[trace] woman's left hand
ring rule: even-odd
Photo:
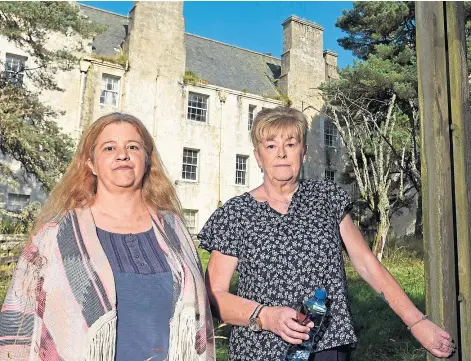
[[[453,342],[452,338],[449,334],[434,323],[428,319],[418,323],[411,328],[411,333],[422,345],[426,349],[435,356],[441,358],[446,358],[450,357],[455,350],[455,346]]]

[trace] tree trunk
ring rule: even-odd
[[[388,215],[388,212],[380,211],[379,216],[377,232],[373,246],[373,252],[379,261],[381,262],[385,245],[386,244],[388,232],[390,227],[390,223]]]

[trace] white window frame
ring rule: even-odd
[[[12,85],[18,86],[22,86],[24,84],[25,72],[27,57],[22,56],[10,53],[6,53],[5,57],[4,70],[3,68],[4,74],[4,78],[6,82]]]
[[[200,123],[208,123],[209,103],[209,95],[193,92],[188,92],[187,113],[187,120],[194,121]],[[202,104],[205,107],[201,107]]]
[[[335,180],[336,170],[329,169],[325,169],[324,176],[324,178],[329,180],[333,182],[335,182]]]
[[[191,235],[193,236],[197,234],[198,220],[198,210],[190,209],[184,209],[183,211],[183,215],[186,227]]]
[[[100,90],[100,105],[108,106],[113,107],[119,107],[120,86],[121,82],[121,77],[114,75],[106,73],[102,73],[101,85]],[[111,98],[111,103],[107,102],[108,97],[108,93]],[[115,95],[114,102],[113,101],[113,94]]]
[[[182,180],[187,181],[194,182],[198,182],[199,178],[199,167],[200,159],[199,161],[200,154],[200,150],[191,148],[183,148],[182,165]],[[187,178],[187,174],[189,175],[194,174],[194,178]],[[196,159],[196,164],[189,161],[191,157],[191,160]],[[194,167],[194,171],[188,171],[189,167]]]
[[[248,131],[251,131],[255,117],[256,113],[256,110],[257,106],[252,104],[249,104],[248,115]]]
[[[235,179],[235,184],[241,186],[247,186],[248,184],[248,162],[249,156],[240,154],[236,154]]]
[[[324,143],[325,147],[336,148],[337,148],[338,137],[338,133],[337,129],[335,125],[332,121],[326,120],[324,123]]]

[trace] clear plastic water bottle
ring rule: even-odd
[[[285,356],[281,358],[281,361],[308,361],[310,355],[313,347],[314,338],[317,334],[324,318],[327,312],[326,299],[327,294],[324,289],[319,288],[315,290],[314,297],[309,299],[304,302],[305,309],[310,320],[313,321],[314,325],[309,332],[309,339],[304,341],[300,344],[291,344]]]

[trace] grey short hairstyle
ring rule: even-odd
[[[272,108],[264,109],[257,114],[254,120],[253,126],[251,130],[251,138],[254,148],[257,149],[259,143],[265,140],[274,138],[281,133],[285,132],[292,136],[305,147],[308,127],[306,116],[300,111],[294,108],[282,107]]]

